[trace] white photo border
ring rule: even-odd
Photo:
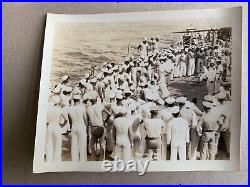
[[[62,22],[67,23],[82,23],[115,22],[120,22],[156,20],[189,19],[216,18],[221,19],[230,20],[226,25],[232,27],[232,61],[235,63],[232,63],[232,102],[233,110],[230,145],[230,160],[201,160],[173,161],[169,160],[163,161],[154,161],[150,162],[147,172],[162,171],[234,171],[240,169],[240,141],[241,107],[241,97],[242,49],[242,7],[234,7],[236,8],[218,9],[206,9],[184,10],[157,11],[149,12],[112,13],[102,14],[67,15],[61,14],[47,14],[46,26],[43,53],[38,109],[36,129],[35,149],[34,153],[33,170],[34,173],[51,172],[85,171],[88,172],[105,172],[102,168],[102,161],[91,161],[79,162],[65,161],[50,163],[45,162],[44,159],[46,132],[46,125],[48,102],[50,79],[52,63],[53,44],[53,40],[55,28],[55,23]]]

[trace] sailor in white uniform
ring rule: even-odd
[[[200,80],[202,80],[206,78],[207,79],[207,83],[206,85],[208,93],[209,94],[211,95],[214,94],[215,83],[216,73],[216,68],[214,66],[214,61],[216,60],[212,59],[211,60],[211,61],[209,65],[210,66],[208,70],[205,70],[207,69],[203,67],[205,71],[203,75],[200,78]]]
[[[129,128],[133,125],[135,119],[131,118],[126,116],[127,111],[126,108],[122,108],[120,112],[122,115],[123,116],[114,119],[113,124],[116,130],[116,142],[114,156],[118,156],[120,160],[121,159],[127,161],[131,159],[132,153],[131,147],[133,147],[132,134],[131,130],[133,129]]]
[[[150,159],[157,160],[161,159],[161,141],[162,129],[164,125],[164,123],[162,119],[157,117],[159,116],[158,115],[159,107],[155,106],[150,109],[151,117],[151,119],[145,118],[144,121],[144,127],[146,131],[146,135],[145,140],[146,145],[145,156],[149,158]]]
[[[168,151],[168,147],[170,147],[171,137],[171,128],[169,124],[169,121],[173,118],[172,111],[173,106],[174,108],[175,98],[171,97],[168,97],[165,101],[165,106],[167,106],[160,110],[161,119],[162,118],[164,122],[164,126],[162,132],[162,159],[165,160],[169,159],[170,153]]]
[[[180,77],[185,77],[186,75],[186,70],[187,72],[186,68],[187,70],[186,63],[186,55],[183,48],[182,50],[181,48],[181,52],[179,60],[180,66]]]
[[[62,150],[62,134],[63,130],[60,126],[60,118],[63,118],[63,111],[61,107],[61,100],[60,96],[53,96],[51,99],[51,105],[49,105],[48,110],[47,121],[46,146],[46,161],[49,162],[57,162],[62,161],[62,156],[61,158]]]
[[[91,156],[92,160],[97,160],[95,159],[103,160],[105,157],[105,148],[106,144],[105,139],[105,129],[103,117],[103,112],[107,113],[110,117],[111,115],[111,114],[104,106],[101,102],[97,102],[97,98],[91,98],[90,100],[92,104],[93,105],[88,106],[87,109],[87,113],[89,118],[90,132],[90,140]],[[99,156],[99,158],[96,157]]]
[[[72,136],[71,143],[71,153],[72,161],[87,161],[87,134],[86,129],[87,121],[86,106],[82,103],[80,102],[81,98],[81,95],[75,95],[73,96],[74,106],[72,106],[68,107],[68,113],[72,120],[72,125],[71,138]]]
[[[174,106],[172,110],[173,117],[174,118],[169,121],[171,128],[171,155],[170,160],[177,160],[177,154],[179,155],[179,159],[182,160],[186,160],[186,144],[189,143],[189,134],[188,121],[181,117],[180,118],[179,108],[178,106]]]
[[[191,159],[194,160],[196,159],[196,153],[199,141],[199,136],[197,136],[196,127],[198,122],[198,118],[196,114],[192,109],[192,105],[190,101],[186,101],[185,104],[180,111],[180,116],[188,121],[189,125],[190,137],[190,142],[188,146],[187,151],[188,159],[191,160]]]
[[[67,130],[65,133],[66,134],[68,134],[71,130],[71,128],[68,116],[68,107],[71,105],[72,101],[72,93],[71,93],[73,89],[71,88],[73,87],[66,86],[65,87],[61,94],[60,93],[61,99],[61,103],[63,108],[63,112],[64,118],[66,121],[62,121],[59,123],[64,124],[66,122],[65,128],[66,126]]]
[[[214,107],[212,103],[207,101],[205,101],[202,103],[204,107],[204,113],[201,119],[198,123],[196,128],[197,128],[198,135],[201,136],[200,139],[200,160],[204,160],[208,159],[210,160],[214,160],[215,156],[215,132],[217,125],[217,120],[215,115],[214,117],[214,113],[211,112],[211,108],[213,108]]]
[[[141,51],[140,57],[146,60],[147,59],[147,55],[148,51],[147,53],[148,45],[147,38],[144,38],[143,43],[140,45],[142,46]]]
[[[217,60],[216,63],[217,64],[216,71],[215,85],[215,89],[214,93],[219,93],[219,88],[221,85],[222,76],[223,72],[223,67],[220,60]]]

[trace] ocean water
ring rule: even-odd
[[[179,20],[170,22],[162,21],[156,22],[150,21],[144,22],[100,23],[56,23],[55,30],[53,49],[52,69],[51,76],[51,86],[53,86],[59,82],[61,77],[66,74],[70,75],[71,79],[69,83],[73,84],[79,81],[84,76],[86,72],[90,72],[91,65],[96,65],[99,70],[105,62],[123,63],[123,61],[128,52],[128,46],[130,43],[131,49],[131,53],[136,56],[137,54],[137,47],[142,41],[144,37],[150,38],[151,37],[158,37],[160,40],[160,48],[167,48],[174,42],[182,38],[182,34],[172,34],[172,32],[179,31],[185,31],[186,28],[192,28],[201,29],[215,27],[217,26],[214,21],[210,20],[200,21],[195,20],[187,22],[181,21]]]

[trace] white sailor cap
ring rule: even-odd
[[[144,37],[143,40],[146,41],[147,41],[147,37]]]
[[[113,70],[118,70],[119,69],[119,65],[115,65],[113,68]]]
[[[110,73],[109,72],[108,68],[102,68],[102,72],[106,73]]]
[[[130,106],[128,106],[131,111],[135,111],[137,107],[137,106],[134,102],[130,104],[128,105]]]
[[[226,96],[226,94],[222,92],[219,93],[214,96],[218,99],[224,99]]]
[[[157,78],[160,76],[158,75],[160,74],[156,73],[153,75]]]
[[[145,82],[141,82],[140,81],[139,86],[143,87],[147,84]]]
[[[106,63],[106,67],[111,68],[112,68],[112,66],[109,62],[107,65]]]
[[[123,71],[125,69],[124,66],[125,65],[120,65],[119,68],[119,73]]]
[[[108,78],[104,78],[103,81],[103,83],[107,85],[108,83],[109,85],[109,79]]]
[[[150,110],[151,111],[159,111],[159,107],[156,105],[155,105],[151,107]]]
[[[209,108],[213,108],[213,104],[212,103],[207,101],[203,101],[202,103],[204,107]]]
[[[176,100],[177,103],[183,103],[184,104],[186,102],[187,98],[185,97],[178,97]]]
[[[119,87],[121,90],[125,90],[126,88],[126,86],[127,85],[123,84]]]
[[[209,64],[215,64],[216,59],[215,58],[211,58]]]
[[[180,111],[179,106],[175,106],[171,108],[172,115],[173,114],[175,114],[179,112]]]
[[[134,66],[134,62],[132,60],[129,64],[130,66]]]
[[[126,59],[123,61],[130,61],[130,57],[128,56],[124,58]]]
[[[128,93],[132,94],[131,90],[127,87],[128,88],[125,88],[123,92],[124,94]]]
[[[103,68],[102,72],[103,71],[105,73],[109,73],[113,70],[107,68]],[[111,71],[110,72],[110,70],[111,70]]]
[[[133,84],[130,88],[131,91],[134,91],[136,89],[134,85]]]
[[[170,47],[169,50],[172,51],[175,49],[172,47]]]
[[[126,107],[125,108],[124,106],[120,108],[119,113],[123,114],[127,114],[128,111]]]
[[[169,57],[173,57],[175,56],[171,53],[169,53],[168,55]]]
[[[81,95],[77,94],[78,95],[73,95],[73,99],[76,100],[80,100],[81,99]]]
[[[123,95],[121,94],[116,94],[116,99],[123,99]]]
[[[77,95],[80,94],[81,94],[81,92],[80,88],[76,86],[73,90],[73,94]]]
[[[122,99],[123,98],[122,91],[121,90],[117,90],[116,93],[115,97],[118,99]]]
[[[107,62],[105,62],[104,61],[103,66],[105,66],[109,63]]]
[[[89,81],[92,83],[96,83],[97,82],[97,78],[95,77],[94,77]]]
[[[61,88],[58,86],[56,86],[52,91],[53,93],[58,94],[60,92]]]
[[[85,78],[83,79],[81,79],[79,83],[82,85],[85,85],[87,82]]]
[[[74,89],[72,87],[68,86],[66,86],[63,91],[68,92],[70,92]]]
[[[89,96],[87,98],[91,100],[98,99],[96,98],[100,95],[96,92],[98,91],[92,90],[90,91],[89,91],[87,95]]]
[[[85,76],[86,79],[90,77],[90,74],[88,73],[86,73]]]
[[[186,101],[185,104],[186,109],[187,108],[191,108],[192,106],[191,102],[190,101]]]
[[[160,60],[164,60],[168,58],[164,55],[165,56],[162,56],[158,59]]]
[[[111,68],[106,72],[110,74],[113,73],[113,69]]]
[[[101,72],[105,72],[107,68],[106,67],[102,67],[101,70]]]
[[[83,101],[89,100],[88,94],[84,94],[86,95],[83,95],[82,100],[83,98]]]
[[[212,103],[213,108],[214,107],[218,105],[220,105],[220,104],[218,100],[214,100]]]
[[[165,98],[165,102],[168,104],[173,104],[175,102],[175,98],[169,96],[166,100]]]
[[[61,81],[65,81],[69,79],[70,77],[68,75],[64,75],[63,77],[62,75]]]
[[[212,103],[215,99],[215,97],[211,95],[205,95],[204,98],[204,100]]]
[[[146,97],[146,99],[150,100],[155,101],[158,99],[156,95],[154,94],[147,94]]]
[[[97,73],[97,79],[102,79],[103,77],[103,73],[99,73],[98,75]]]

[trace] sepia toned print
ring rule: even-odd
[[[225,113],[221,108],[230,110],[231,64],[231,28],[213,27],[205,24],[203,19],[203,25],[186,24],[182,26],[171,23],[135,23],[81,24],[64,24],[56,25],[56,31],[53,55],[52,81],[55,80],[55,85],[52,89],[50,99],[52,101],[51,108],[55,108],[55,104],[62,112],[63,120],[56,122],[58,127],[57,133],[63,138],[58,140],[63,142],[59,149],[59,159],[68,160],[80,159],[95,160],[112,159],[114,155],[124,156],[127,160],[131,156],[137,159],[177,159],[177,151],[179,159],[229,159],[230,132],[229,128],[230,114]],[[54,141],[49,138],[47,146]],[[206,122],[206,118],[215,118],[210,121]],[[175,129],[175,123],[181,129]],[[120,138],[122,145],[117,145]],[[187,29],[179,30],[188,25]],[[124,134],[117,134],[122,130]],[[47,160],[53,159],[46,156]],[[218,111],[214,115],[213,110]],[[152,35],[144,35],[148,33]]]
[[[131,160],[165,162],[186,161],[199,162],[199,160],[230,160],[232,151],[232,93],[232,72],[233,62],[232,28],[228,19],[202,18],[183,19],[178,19],[111,22],[73,22],[65,21],[55,22],[51,58],[51,67],[49,83],[49,89],[44,139],[42,161],[47,164],[77,162],[82,163],[107,160],[112,161],[118,158],[125,161]]]

